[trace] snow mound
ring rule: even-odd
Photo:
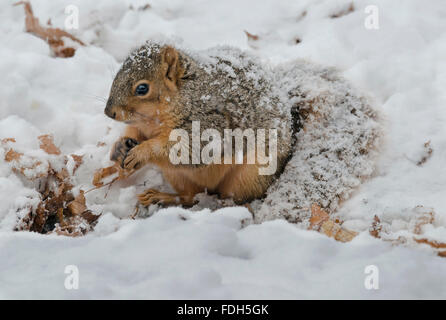
[[[280,65],[276,70],[277,84],[288,92],[295,112],[299,113],[301,121],[296,143],[292,156],[280,178],[269,188],[267,195],[256,215],[257,222],[279,218],[284,218],[291,222],[305,222],[310,215],[311,204],[317,204],[331,212],[335,211],[343,200],[347,199],[361,182],[372,175],[381,131],[377,111],[337,73],[335,69],[316,65],[304,60],[294,62]]]

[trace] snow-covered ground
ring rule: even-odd
[[[94,231],[78,238],[13,231],[19,208],[37,193],[11,170],[11,164],[4,161],[4,150],[0,148],[0,298],[379,298],[446,298],[446,260],[437,256],[428,246],[392,246],[391,242],[373,238],[367,231],[376,214],[394,235],[406,235],[421,206],[434,210],[434,223],[423,227],[423,237],[446,243],[446,125],[446,6],[443,0],[354,1],[354,12],[334,19],[329,17],[348,8],[351,0],[242,0],[210,1],[150,0],[151,8],[140,10],[146,1],[89,1],[85,0],[51,1],[32,1],[35,14],[43,24],[50,18],[54,27],[64,27],[66,5],[75,4],[79,9],[79,30],[70,31],[88,45],[77,50],[73,59],[51,58],[47,43],[24,31],[24,11],[7,0],[0,3],[0,119],[0,139],[15,137],[15,150],[31,156],[43,156],[36,137],[50,132],[63,154],[84,154],[83,163],[76,172],[76,188],[90,189],[94,170],[110,165],[108,158],[110,147],[122,132],[124,126],[105,117],[102,110],[115,73],[129,51],[150,38],[171,37],[196,50],[219,44],[230,44],[252,52],[275,64],[302,58],[337,67],[349,81],[373,98],[384,118],[385,136],[375,176],[361,186],[337,213],[347,227],[361,233],[347,245],[280,220],[245,226],[251,215],[246,208],[227,208],[212,212],[208,210],[193,212],[179,208],[162,209],[148,219],[127,219],[133,212],[137,193],[150,186],[163,185],[162,175],[151,167],[129,179],[87,194],[87,203],[92,210],[103,213]],[[79,290],[67,290],[64,285],[66,265],[76,265],[79,271]],[[379,290],[367,290],[364,285],[368,264],[379,268]],[[379,10],[379,29],[369,30],[364,25],[367,5],[375,5]],[[416,165],[426,153],[424,145],[429,141],[433,152],[424,164]],[[244,30],[261,37],[256,43],[248,42]]]

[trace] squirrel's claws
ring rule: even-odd
[[[149,189],[145,191],[144,192],[144,193],[138,195],[138,199],[141,204],[145,206],[148,206],[152,204],[161,203],[171,203],[171,201],[173,197],[173,195],[165,193],[163,193],[155,189]]]
[[[164,206],[171,205],[182,205],[190,207],[195,204],[195,200],[192,199],[195,198],[191,195],[185,195],[173,194],[161,192],[155,189],[149,189],[138,195],[138,199],[140,203],[145,206],[148,206],[152,204],[160,204]]]

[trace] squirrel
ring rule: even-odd
[[[177,193],[173,194],[150,189],[138,195],[139,202],[146,207],[152,204],[194,206],[197,193],[207,192],[223,198],[232,198],[236,204],[243,204],[265,196],[266,191],[278,178],[293,155],[297,132],[303,127],[303,121],[307,118],[308,106],[312,101],[302,105],[302,101],[296,103],[296,97],[300,95],[304,98],[305,94],[297,92],[298,82],[291,88],[284,88],[274,69],[264,64],[256,57],[233,47],[221,46],[198,52],[178,48],[170,44],[149,41],[128,56],[114,78],[104,113],[112,119],[127,123],[125,134],[113,145],[110,158],[127,170],[137,170],[149,163],[156,165]],[[225,129],[258,130],[276,130],[276,171],[272,174],[260,174],[260,169],[266,166],[262,161],[246,161],[255,148],[243,147],[243,163],[235,161],[238,152],[232,152],[232,161],[216,161],[212,163],[173,163],[169,157],[171,150],[178,141],[170,137],[172,130],[181,129],[188,133],[193,132],[193,121],[199,121],[202,129],[213,129],[223,137]],[[271,136],[267,136],[263,141],[270,159],[273,151],[270,146]],[[197,150],[187,147],[188,157],[193,157]],[[201,148],[204,142],[199,141]]]

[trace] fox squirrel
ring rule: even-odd
[[[177,194],[164,193],[150,188],[138,196],[139,202],[146,206],[157,203],[165,205],[177,204],[193,206],[195,194],[203,192],[214,193],[223,198],[231,198],[237,203],[245,203],[263,196],[270,185],[277,180],[293,153],[297,133],[302,127],[308,108],[292,99],[304,94],[296,92],[297,82],[294,88],[284,88],[274,69],[264,65],[255,57],[232,47],[221,46],[201,52],[192,52],[186,49],[179,49],[169,44],[148,42],[128,56],[114,79],[104,113],[114,119],[128,124],[125,134],[115,143],[111,153],[111,159],[118,162],[127,170],[138,169],[149,163],[157,165]],[[182,129],[192,133],[193,121],[200,121],[202,129],[213,129],[223,137],[225,129],[277,129],[277,168],[274,174],[259,175],[259,169],[265,167],[264,162],[247,163],[247,158],[252,149],[243,148],[243,164],[239,164],[234,160],[238,152],[232,153],[232,162],[173,164],[169,157],[170,151],[177,142],[169,138],[173,129]],[[271,158],[271,149],[268,143],[271,136],[267,136],[264,141]],[[188,148],[188,157],[193,157],[196,150]]]

